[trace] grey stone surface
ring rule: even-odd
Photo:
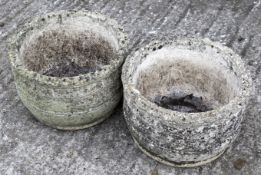
[[[148,45],[129,55],[124,64],[122,71],[122,78],[124,93],[124,100],[123,107],[125,119],[130,132],[135,142],[141,149],[144,152],[154,159],[166,164],[178,167],[193,167],[206,164],[220,156],[233,142],[239,134],[245,111],[247,105],[252,91],[252,83],[249,71],[245,69],[242,59],[229,48],[218,43],[212,42],[208,39],[182,39],[178,38],[174,40],[161,42],[153,41]],[[192,113],[180,112],[165,109],[153,103],[156,96],[168,94],[181,94],[181,92],[194,95],[201,98],[215,110],[209,111]],[[169,104],[175,104],[174,100],[170,100]]]
[[[168,174],[250,174],[257,175],[261,174],[261,120],[260,115],[261,107],[261,0],[203,0],[199,1],[187,0],[166,1],[154,0],[128,1],[92,0],[88,1],[80,0],[73,1],[69,0],[0,0],[0,7],[0,140],[0,174],[89,174],[93,175],[112,174],[153,174]],[[201,167],[185,169],[181,168],[174,168],[162,165],[144,155],[134,144],[126,127],[122,114],[121,105],[111,117],[99,125],[88,129],[74,132],[65,132],[50,128],[35,120],[21,102],[17,95],[7,56],[6,39],[30,17],[59,9],[85,9],[100,12],[117,20],[125,29],[129,35],[130,43],[129,50],[134,50],[153,38],[160,38],[176,36],[196,36],[207,37],[215,41],[221,42],[228,46],[241,55],[251,71],[256,88],[256,92],[249,105],[240,135],[231,148],[226,151],[224,155],[212,163]]]
[[[122,28],[118,26],[117,22],[102,15],[85,11],[70,12],[68,11],[59,11],[55,13],[49,13],[36,19],[20,28],[10,40],[9,49],[8,53],[18,95],[23,103],[38,120],[46,124],[55,128],[67,130],[74,130],[87,128],[97,124],[103,121],[112,114],[120,101],[122,96],[122,87],[120,78],[121,68],[124,61],[127,43],[127,36],[122,32]],[[56,66],[63,64],[70,64],[74,65],[74,61],[77,65],[84,66],[100,67],[100,70],[87,74],[83,73],[77,76],[69,77],[57,77],[43,75],[43,72],[49,71]],[[45,57],[48,52],[48,58]],[[88,56],[88,61],[85,60]],[[90,55],[86,54],[94,53]]]

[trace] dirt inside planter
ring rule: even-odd
[[[203,57],[201,53],[197,53],[187,50],[168,50],[161,50],[146,57],[146,58],[138,67],[133,77],[133,83],[137,89],[145,98],[161,107],[176,111],[188,113],[196,113],[214,110],[230,102],[230,100],[237,96],[240,85],[237,80],[236,76],[230,71],[229,66],[225,68],[218,63],[209,58],[208,55]]]
[[[159,106],[176,111],[182,112],[193,113],[200,112],[204,112],[209,111],[213,109],[210,104],[209,105],[206,101],[205,102],[201,96],[199,97],[192,95],[194,94],[189,94],[181,93],[183,94],[177,93],[171,93],[173,94],[163,95],[158,95],[154,98],[153,102],[157,104]]]
[[[92,72],[95,72],[97,70],[101,70],[101,68],[99,67],[81,66],[78,65],[73,62],[72,62],[68,64],[64,64],[64,63],[54,66],[53,67],[49,69],[44,72],[43,71],[43,75],[45,75],[55,77],[71,77],[76,76],[80,74],[84,74]]]
[[[24,64],[28,69],[39,73],[45,75],[55,77],[71,77],[76,76],[80,74],[84,74],[93,72],[101,70],[104,65],[110,64],[111,60],[116,58],[115,50],[106,39],[93,32],[89,31],[79,31],[71,29],[59,28],[59,30],[50,30],[42,31],[33,35],[32,37],[25,41],[22,47],[21,52],[21,56],[23,60]]]

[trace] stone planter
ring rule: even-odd
[[[251,92],[252,82],[248,72],[245,68],[241,58],[230,49],[217,43],[212,42],[207,39],[187,39],[183,40],[160,42],[156,41],[128,56],[123,68],[122,80],[124,89],[124,115],[129,129],[134,140],[140,149],[149,156],[156,160],[169,165],[181,167],[189,167],[201,165],[211,161],[215,159],[223,153],[232,143],[239,134],[244,111]],[[168,94],[190,94],[189,97],[202,100],[208,105],[208,110],[204,111],[190,112],[181,112],[160,106],[156,101],[157,97],[161,96],[161,99],[168,99]]]
[[[38,120],[48,125],[59,129],[70,130],[83,129],[94,125],[109,117],[120,100],[122,95],[122,90],[120,78],[121,67],[124,60],[125,49],[127,42],[127,38],[122,29],[115,21],[99,14],[85,11],[58,11],[35,19],[31,22],[24,25],[10,40],[10,45],[9,56],[13,72],[18,93],[21,99],[24,104]]]

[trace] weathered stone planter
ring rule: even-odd
[[[187,167],[202,165],[215,159],[223,153],[231,144],[235,139],[239,133],[243,117],[243,113],[251,91],[251,78],[240,57],[230,49],[217,43],[212,42],[206,39],[188,39],[183,40],[160,42],[153,42],[148,46],[137,51],[128,57],[123,67],[122,79],[124,88],[124,115],[129,129],[135,141],[141,150],[151,157],[163,163],[174,166]],[[191,113],[180,112],[164,108],[157,105],[154,100],[158,95],[162,95],[174,93],[179,94],[180,92],[198,96],[211,106],[211,110],[205,112]]]
[[[115,21],[99,14],[85,11],[60,11],[58,12],[50,13],[42,17],[35,19],[21,28],[11,40],[9,55],[18,93],[23,103],[32,113],[37,119],[48,125],[59,129],[72,130],[86,128],[98,123],[109,117],[120,100],[122,95],[122,90],[120,78],[121,67],[124,60],[124,54],[127,42],[126,36]]]

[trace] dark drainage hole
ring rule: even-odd
[[[101,70],[101,68],[97,66],[93,67],[87,66],[80,66],[73,62],[69,62],[71,63],[61,63],[50,68],[46,70],[43,74],[44,75],[55,77],[71,77],[76,76],[80,74],[84,74],[94,72],[98,70]]]
[[[159,106],[164,108],[176,111],[188,113],[204,112],[209,111],[214,109],[205,101],[204,101],[202,97],[198,97],[193,95],[194,94],[183,94],[173,93],[169,95],[157,95],[154,99],[153,101]]]

